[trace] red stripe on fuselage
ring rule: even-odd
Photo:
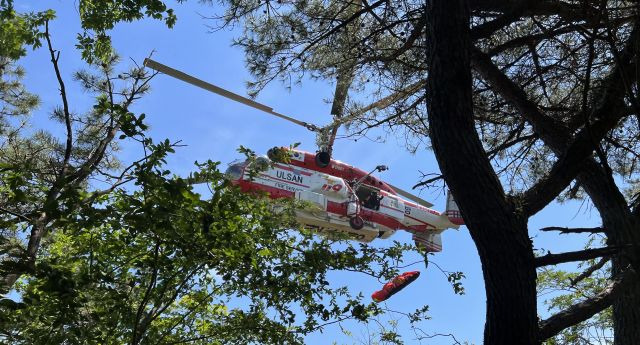
[[[426,207],[422,205],[417,204],[407,200],[403,200],[403,201],[405,204],[405,206],[407,206],[425,211],[426,212],[439,216],[441,215],[441,213],[432,209]]]
[[[238,180],[237,184],[243,192],[260,191],[267,192],[270,198],[274,199],[283,198],[294,198],[296,193],[278,188],[261,184],[255,182],[243,180]]]
[[[315,155],[308,152],[297,150],[291,150],[304,155],[304,161],[300,161],[292,158],[288,164],[308,169],[325,173],[342,178],[346,181],[353,180],[358,180],[367,175],[367,172],[342,162],[337,161],[332,159],[330,163],[327,167],[322,168],[316,165],[315,160]],[[370,175],[369,179],[365,179],[363,183],[385,191],[393,195],[397,195],[395,191],[388,185],[384,182]]]
[[[392,217],[379,212],[378,212],[364,208],[361,211],[361,217],[366,220],[376,223],[380,224],[389,228],[396,230],[405,228],[404,224],[403,224],[396,219]]]
[[[427,226],[429,226],[435,228],[434,226],[424,221],[411,216],[405,214],[405,217],[408,218],[412,219],[413,220],[423,224]]]
[[[273,199],[284,198],[295,198],[295,193],[290,191],[262,184],[254,181],[239,180],[235,183],[245,192],[256,191],[262,191],[268,193],[269,197]],[[360,216],[365,220],[370,222],[379,224],[385,227],[395,230],[408,228],[396,219],[382,213],[365,208],[361,208]],[[327,205],[327,211],[336,215],[346,217],[347,211],[346,203],[342,202],[342,203],[328,200]]]

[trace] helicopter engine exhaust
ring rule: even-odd
[[[330,153],[325,151],[319,151],[315,156],[315,162],[318,167],[322,168],[326,167],[330,164],[331,158]]]

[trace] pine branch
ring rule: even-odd
[[[475,69],[502,95],[519,109],[538,135],[548,144],[553,147],[558,159],[547,176],[540,181],[522,195],[523,212],[527,217],[535,214],[555,198],[581,172],[584,165],[590,162],[593,151],[597,145],[610,129],[614,127],[623,116],[620,112],[610,110],[625,107],[624,102],[626,91],[621,82],[632,72],[631,60],[636,51],[636,41],[640,34],[640,28],[636,24],[629,38],[629,43],[621,53],[617,64],[605,80],[602,96],[602,100],[590,115],[591,122],[576,135],[572,139],[563,129],[563,125],[540,111],[537,105],[530,100],[522,88],[507,77],[491,60],[486,54],[477,49],[472,49],[472,62]]]
[[[498,145],[487,152],[487,156],[491,157],[492,158],[496,155],[501,151],[505,150],[525,141],[537,140],[539,135],[535,134],[528,134],[530,135],[525,135],[514,139],[510,141],[506,141],[499,145]]]
[[[418,90],[426,85],[426,80],[423,79],[387,96],[364,107],[354,110],[348,115],[334,121],[330,126],[333,128],[351,121],[360,116],[373,109],[382,110],[394,103],[415,94]]]

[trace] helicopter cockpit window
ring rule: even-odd
[[[237,161],[231,163],[225,173],[225,174],[229,179],[233,180],[237,180],[241,178],[243,174],[244,168],[248,162],[244,161]]]
[[[258,170],[263,171],[261,170],[266,170],[268,169],[270,164],[270,160],[268,158],[260,156],[261,157],[257,157],[254,164],[257,169]]]
[[[380,203],[381,197],[378,190],[365,185],[362,185],[357,189],[356,194],[361,203],[363,207],[374,210],[380,210]]]

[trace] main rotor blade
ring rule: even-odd
[[[273,108],[239,95],[217,86],[165,65],[148,58],[143,61],[145,66],[198,87],[254,108],[291,122],[302,126],[312,131],[318,131],[320,127],[296,119],[274,111]]]
[[[397,194],[410,200],[428,208],[430,208],[434,205],[430,203],[410,193],[409,193],[402,189],[387,183],[389,186],[397,192]]]

